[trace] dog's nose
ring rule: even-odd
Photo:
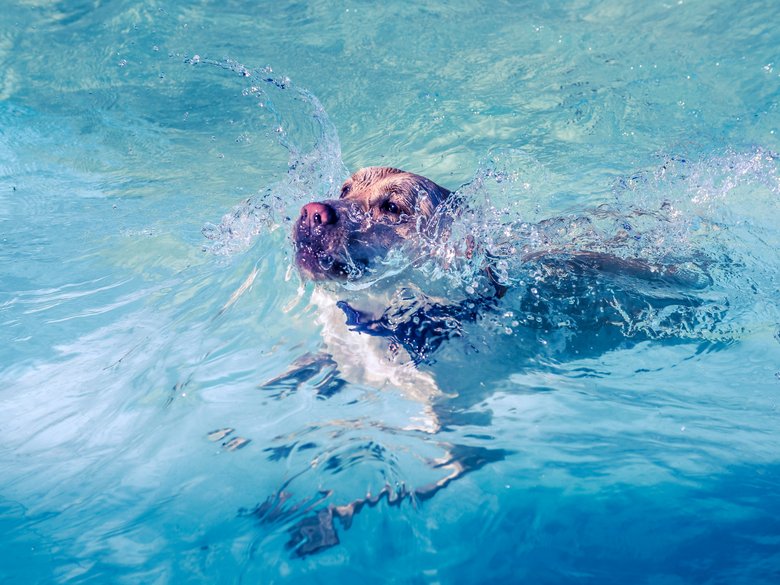
[[[301,210],[300,219],[301,223],[309,226],[310,228],[322,225],[329,225],[335,223],[338,218],[336,211],[334,208],[325,203],[314,202],[306,204]]]

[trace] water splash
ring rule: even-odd
[[[233,60],[216,61],[195,56],[185,61],[193,65],[216,67],[237,74],[243,83],[242,96],[252,100],[265,115],[269,115],[277,143],[288,151],[288,171],[285,179],[262,189],[226,214],[219,224],[206,224],[202,234],[212,242],[207,248],[214,253],[228,255],[247,249],[258,234],[288,225],[300,206],[307,201],[331,197],[348,173],[341,159],[341,150],[337,132],[319,100],[307,90],[297,87],[289,78],[275,75],[270,67],[250,69]]]

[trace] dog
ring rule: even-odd
[[[328,361],[336,363],[342,380],[374,387],[392,386],[424,406],[425,426],[434,433],[439,424],[429,405],[444,394],[428,369],[417,367],[451,337],[460,335],[460,326],[496,309],[511,283],[496,277],[489,252],[481,251],[483,281],[487,283],[478,291],[465,297],[445,291],[440,297],[431,296],[428,291],[413,290],[407,282],[388,279],[386,274],[395,268],[387,259],[395,253],[418,258],[433,255],[449,237],[451,224],[463,209],[454,192],[421,175],[390,167],[368,167],[357,171],[343,183],[338,198],[304,204],[292,229],[296,267],[303,278],[318,283],[312,295]],[[580,311],[580,335],[557,336],[570,348],[573,341],[592,345],[596,326],[614,339],[625,338],[617,324],[632,306],[638,313],[651,305],[662,307],[690,301],[687,291],[704,289],[713,282],[704,272],[681,263],[659,264],[606,252],[580,249],[575,241],[569,247],[560,244],[517,251],[520,263],[538,268],[541,283],[529,288],[520,304],[536,317],[525,329],[552,330],[572,317],[572,308]],[[607,297],[622,281],[651,292],[625,296],[612,308]],[[460,253],[469,259],[481,245],[468,235]],[[364,289],[357,307],[338,297],[353,289]],[[549,223],[557,230],[555,219],[539,223],[540,234]],[[591,291],[590,299],[576,293],[577,288]],[[555,298],[566,297],[570,305],[561,307]],[[399,295],[415,300],[394,303]],[[547,295],[541,304],[538,287]],[[612,315],[612,327],[603,327],[608,318]],[[570,353],[582,354],[582,346]],[[619,248],[621,240],[610,243]]]
[[[407,284],[393,291],[394,282],[383,277],[395,268],[388,259],[399,250],[402,254],[425,254],[436,248],[421,244],[446,240],[458,206],[451,191],[423,176],[391,167],[367,167],[356,172],[344,182],[338,198],[304,204],[292,228],[295,263],[302,278],[317,283],[311,296],[325,345],[322,355],[302,358],[288,372],[264,385],[297,384],[328,368],[332,375],[325,387],[337,389],[346,382],[377,388],[395,388],[422,407],[420,413],[407,428],[435,434],[442,426],[436,404],[448,396],[429,368],[418,367],[450,336],[458,335],[458,323],[477,322],[481,314],[496,310],[507,291],[507,283],[497,280],[488,253],[481,271],[490,285],[465,300],[421,296],[423,301],[404,305],[404,310],[392,312],[393,295],[404,294]],[[338,518],[346,529],[355,514],[385,497],[391,506],[408,499],[424,501],[453,481],[490,463],[504,458],[505,450],[445,444],[447,455],[435,465],[450,472],[444,479],[419,488],[404,488],[399,492],[387,486],[377,494],[339,506],[326,506],[292,526],[289,545],[302,557],[339,543],[333,522]],[[679,303],[673,289],[678,286],[699,289],[710,283],[700,272],[597,252],[561,247],[520,252],[521,262],[534,263],[547,275],[577,273],[591,285],[603,274],[650,283],[653,294],[639,298],[637,305]],[[536,288],[532,286],[528,306],[535,317],[527,329],[561,328],[555,308],[546,320],[544,302],[540,304]],[[286,515],[281,506],[289,495],[279,493],[251,512],[266,523]],[[571,314],[599,315],[599,328],[606,322],[600,310],[610,301],[591,293],[593,311],[575,303],[564,308]],[[357,308],[338,297],[354,289],[364,289]],[[563,279],[568,301],[574,301],[580,288]],[[479,244],[468,238],[461,249],[468,258]],[[590,330],[579,336],[592,343]],[[554,284],[548,291],[553,299],[557,289]],[[490,372],[494,368],[480,368],[479,372]],[[501,358],[506,365],[514,360]],[[566,329],[561,339],[568,341]]]

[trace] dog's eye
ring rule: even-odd
[[[351,185],[344,185],[341,191],[340,198],[342,198],[349,194],[351,190]]]
[[[400,209],[397,204],[391,201],[386,201],[381,205],[380,209],[385,212],[394,215],[400,214]]]

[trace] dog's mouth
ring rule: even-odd
[[[371,228],[332,234],[309,233],[302,229],[298,229],[293,232],[295,251],[295,263],[304,278],[315,281],[333,281],[347,283],[370,281],[394,269],[400,262],[395,256],[402,257],[404,240],[393,230],[387,226],[374,224]]]

